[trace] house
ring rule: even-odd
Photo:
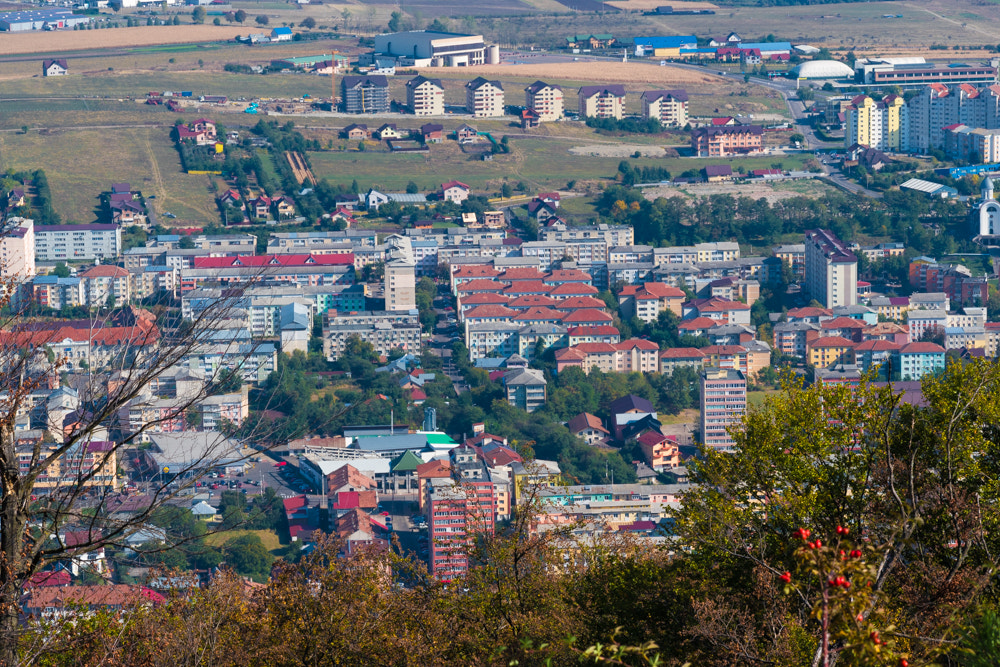
[[[293,37],[291,27],[277,27],[271,30],[270,39],[272,42],[291,41]]]
[[[600,419],[593,415],[585,412],[577,415],[568,421],[567,427],[572,434],[585,440],[588,445],[597,445],[606,443],[610,435],[609,431],[605,429]]]
[[[456,140],[461,144],[476,143],[479,139],[479,134],[476,129],[466,124],[464,124],[456,130]]]
[[[580,34],[570,36],[566,38],[567,48],[601,49],[608,48],[616,44],[616,40],[612,34]]]
[[[727,164],[728,165],[708,165],[702,169],[707,182],[719,182],[732,180],[733,174],[731,166]]]
[[[62,76],[68,74],[68,63],[66,59],[43,60],[43,76],[47,77],[52,76]]]
[[[467,185],[458,181],[450,181],[441,185],[441,199],[444,201],[449,201],[459,205],[463,202],[467,200],[471,193],[471,188]]]
[[[88,611],[105,610],[111,612],[155,605],[165,603],[167,598],[148,588],[123,584],[60,587],[41,587],[33,588],[21,599],[21,608],[24,615],[39,619],[56,619],[77,613],[80,609]]]
[[[402,137],[402,135],[397,129],[396,123],[387,123],[378,128],[375,132],[376,137],[381,140],[394,139],[398,139]]]
[[[294,217],[295,211],[293,200],[286,196],[280,196],[276,198],[272,202],[277,219],[282,220]]]
[[[636,440],[642,451],[647,463],[654,471],[661,472],[666,469],[674,468],[680,465],[680,452],[677,442],[676,436],[667,436],[655,430],[648,430],[640,435]]]
[[[520,120],[522,129],[530,129],[538,127],[540,123],[540,116],[534,110],[527,108],[521,111]]]
[[[439,124],[428,123],[420,127],[420,133],[425,144],[434,143],[442,143],[444,139],[443,126]]]
[[[349,140],[365,140],[371,138],[371,132],[365,124],[351,124],[344,128],[341,135]]]
[[[503,381],[506,398],[511,405],[526,411],[531,412],[544,405],[546,398],[546,382],[542,371],[531,369],[521,368],[504,374]]]
[[[607,118],[622,119],[624,112],[625,88],[620,84],[611,84],[607,85],[593,85],[581,87],[578,92],[579,108],[580,117]]]
[[[691,135],[691,145],[695,155],[701,157],[718,157],[759,152],[763,150],[763,127],[758,125],[730,125],[714,126],[696,128]]]

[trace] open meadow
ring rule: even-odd
[[[147,197],[156,195],[150,202],[159,213],[170,212],[178,217],[171,222],[179,226],[200,225],[219,220],[209,176],[182,174],[178,155],[165,127],[133,127],[126,130],[105,129],[59,130],[43,133],[0,133],[0,171],[10,171],[43,169],[48,177],[55,209],[65,222],[87,223],[95,220],[101,192],[108,191],[112,182],[129,181]]]

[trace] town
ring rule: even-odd
[[[141,654],[169,627],[239,603],[273,623],[293,600],[316,597],[310,623],[325,628],[330,608],[358,604],[393,619],[366,650],[349,645],[356,623],[347,619],[317,663],[498,664],[568,664],[579,659],[641,665],[698,656],[708,664],[777,663],[866,664],[854,651],[885,650],[889,664],[926,664],[951,650],[921,638],[988,633],[991,584],[976,578],[998,559],[988,528],[996,514],[993,415],[1000,349],[1000,210],[993,179],[1000,177],[1000,48],[970,34],[882,43],[897,27],[922,25],[914,7],[885,2],[750,8],[746,2],[656,4],[575,0],[464,17],[370,4],[370,12],[306,1],[279,6],[102,0],[69,7],[5,6],[0,31],[11,39],[10,82],[0,83],[0,363],[4,365],[0,437],[0,530],[17,536],[0,580],[0,634],[57,637],[51,656],[91,645],[108,630],[78,627],[83,617],[149,625],[122,644]],[[427,629],[403,631],[402,609],[423,594],[429,628],[471,608],[459,627],[501,624],[491,647],[422,646]],[[212,647],[214,664],[304,664],[312,660],[269,652],[279,631],[239,620],[254,657]],[[895,602],[954,618],[925,626],[919,611],[898,612],[903,632],[885,620]],[[726,627],[749,625],[752,648],[738,648]],[[539,623],[541,599],[565,629]],[[547,30],[533,26],[530,12],[554,12]],[[909,576],[926,592],[892,591]],[[846,43],[849,21],[871,24]],[[19,37],[55,41],[40,51]],[[773,637],[761,626],[793,624]]]

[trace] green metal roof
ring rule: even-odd
[[[448,435],[441,433],[430,433],[426,434],[427,444],[452,444],[457,445],[457,443]]]
[[[406,472],[415,471],[418,465],[424,464],[422,459],[411,451],[407,450],[401,455],[392,461],[389,468],[393,472]]]

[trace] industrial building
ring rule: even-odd
[[[90,23],[91,17],[73,14],[70,9],[53,9],[51,10],[44,10],[9,12],[0,14],[0,31],[15,32],[23,32],[35,30],[51,30],[71,28],[77,25]]]
[[[951,84],[967,83],[977,85],[992,85],[997,83],[997,67],[991,64],[972,65],[965,63],[953,63],[942,65],[927,63],[922,57],[860,59],[855,62],[854,68],[856,82],[883,86],[897,85],[903,88],[921,87],[932,83]]]
[[[379,35],[374,38],[374,54],[395,57],[400,66],[421,67],[457,67],[499,63],[499,46],[485,46],[483,35],[474,35],[427,31],[410,31]]]

